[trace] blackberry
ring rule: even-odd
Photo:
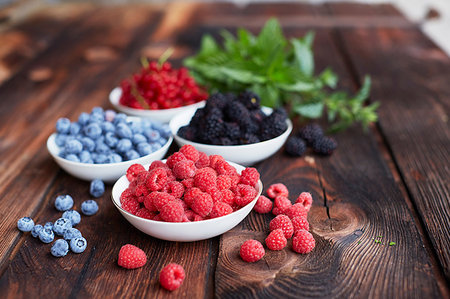
[[[320,138],[315,140],[312,146],[314,151],[319,154],[326,155],[331,155],[333,152],[337,147],[337,143],[334,138],[324,136]]]
[[[316,140],[320,139],[323,135],[323,131],[321,127],[317,124],[308,124],[299,131],[299,137],[303,139],[310,145],[312,145]]]
[[[288,154],[292,156],[302,156],[306,150],[306,145],[303,139],[299,138],[300,137],[291,136],[287,141],[285,147],[285,149]]]
[[[251,119],[247,119],[243,121],[242,121],[240,126],[241,130],[244,134],[255,134],[259,131],[260,125],[252,120]]]
[[[241,103],[237,101],[232,101],[234,102],[229,102],[224,112],[227,119],[240,124],[245,121],[249,119],[249,112],[247,108]]]
[[[210,142],[214,139],[218,138],[222,136],[224,131],[224,123],[221,117],[222,112],[216,109],[213,109],[211,113],[206,116],[203,130],[199,131],[200,135],[200,139],[205,142]]]
[[[266,117],[266,115],[259,109],[254,110],[250,111],[250,116],[252,121],[253,121],[259,125],[261,124]]]
[[[282,107],[281,107],[274,109],[274,110],[272,114],[280,115],[280,116],[284,118],[288,118],[288,116],[287,111]]]
[[[217,108],[221,110],[222,110],[226,107],[228,100],[226,96],[222,94],[218,93],[213,93],[208,99],[205,106],[206,110],[210,110],[212,108]]]
[[[225,93],[224,95],[228,102],[236,101],[237,99],[236,95],[233,93],[231,92],[227,92],[229,93]]]
[[[203,108],[199,109],[197,109],[195,113],[190,122],[189,126],[193,127],[197,127],[203,123],[203,121],[202,121],[206,113],[205,109]]]
[[[224,132],[225,136],[232,140],[234,140],[238,139],[241,135],[241,133],[240,128],[238,124],[234,122],[228,122],[224,123]]]
[[[260,133],[263,140],[266,140],[271,139],[280,135],[284,132],[285,132],[287,128],[286,119],[282,114],[278,113],[272,113],[270,116],[266,117],[266,118],[261,125],[261,129]]]
[[[196,131],[194,127],[186,126],[184,126],[179,129],[177,134],[181,137],[185,139],[193,141],[195,139]]]
[[[250,110],[257,109],[260,107],[260,99],[258,95],[248,90],[243,92],[238,96],[238,101],[242,103],[246,108]]]
[[[241,137],[240,142],[242,144],[251,144],[260,142],[260,139],[255,135],[250,133],[246,133],[247,134],[243,134],[245,135]]]

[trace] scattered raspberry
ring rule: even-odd
[[[294,232],[294,228],[292,223],[290,219],[285,215],[279,215],[272,219],[272,220],[269,225],[270,229],[270,231],[275,231],[273,230],[281,229],[283,232],[286,239],[287,239],[291,238]]]
[[[146,208],[140,208],[136,213],[135,215],[142,218],[149,219],[151,219],[150,220],[154,218],[154,213],[153,213],[149,210]]]
[[[276,184],[272,184],[267,191],[268,196],[273,199],[277,198],[275,197],[282,195],[280,196],[288,197],[289,195],[288,189],[287,188],[284,184],[278,183]]]
[[[301,229],[303,229],[309,231],[309,224],[306,218],[296,216],[298,217],[292,217],[292,222],[294,230],[294,234],[295,233]]]
[[[185,203],[189,206],[191,206],[194,200],[195,196],[202,193],[202,192],[199,188],[193,187],[194,188],[187,189],[185,193],[184,194],[184,199]]]
[[[265,255],[265,251],[262,244],[259,241],[251,239],[244,242],[241,246],[240,251],[240,255],[243,260],[247,262],[255,262],[259,260]]]
[[[267,246],[270,250],[282,250],[287,244],[287,240],[284,234],[282,229],[276,229],[272,231],[271,232],[265,240],[265,242]]]
[[[211,219],[212,218],[215,218],[227,215],[232,213],[233,211],[232,207],[226,203],[222,202],[219,202],[215,204],[210,214]]]
[[[162,189],[165,185],[167,182],[167,172],[162,168],[156,168],[152,170],[151,171],[146,180],[145,184],[149,190],[153,191],[158,191]]]
[[[173,167],[173,173],[177,179],[183,180],[184,179],[193,178],[195,174],[196,170],[195,164],[193,161],[189,160],[184,160],[177,162]]]
[[[162,168],[167,169],[171,170],[170,169],[167,165],[167,164],[159,160],[155,160],[157,161],[153,161],[149,167],[148,171],[150,171],[156,168]]]
[[[315,245],[315,240],[312,235],[312,234],[305,230],[301,229],[297,231],[293,238],[292,242],[293,250],[298,253],[305,254],[310,252],[314,249]]]
[[[245,169],[241,172],[240,183],[243,184],[249,185],[253,187],[256,186],[257,183],[260,177],[260,175],[256,168],[255,168],[250,167]]]
[[[217,178],[217,188],[220,190],[226,189],[230,189],[232,181],[231,182],[231,177],[226,175],[219,175]]]
[[[223,157],[219,155],[213,155],[209,156],[209,166],[214,169],[216,168],[216,163],[219,161],[225,161]]]
[[[305,208],[308,213],[310,209],[311,208],[313,199],[311,193],[307,192],[302,192],[297,198],[295,203],[299,203],[303,205]]]
[[[297,203],[290,207],[285,211],[285,215],[286,215],[291,219],[295,217],[301,217],[306,218],[307,216],[307,212],[303,204]]]
[[[140,206],[139,202],[133,197],[128,197],[126,200],[125,198],[121,204],[121,205],[123,209],[132,214],[135,215],[138,210],[139,210]]]
[[[199,157],[199,153],[195,148],[194,146],[190,145],[184,145],[180,148],[179,152],[183,154],[187,159],[193,161],[194,163],[198,161]]]
[[[234,194],[231,190],[225,189],[224,190],[220,190],[222,197],[222,202],[226,203],[231,206],[233,206],[235,203],[234,198]]]
[[[208,167],[210,164],[210,160],[207,154],[203,152],[199,152],[199,157],[197,161],[195,163],[196,167],[200,169],[201,168]]]
[[[183,154],[179,152],[175,152],[175,153],[168,157],[166,163],[168,167],[172,169],[175,164],[180,161],[185,160],[186,160],[186,158]]]
[[[272,209],[273,204],[271,200],[265,196],[261,195],[258,199],[257,203],[255,204],[254,209],[255,211],[261,214],[269,213]]]
[[[119,252],[118,261],[118,265],[124,268],[129,269],[134,269],[139,268],[145,265],[147,260],[146,253],[139,248],[135,246],[130,244],[125,244],[127,245],[122,246]]]
[[[236,188],[235,197],[235,203],[242,207],[248,204],[252,201],[254,200],[257,195],[257,193],[256,189],[248,185],[240,184],[238,184]]]
[[[276,215],[284,214],[292,205],[290,201],[287,197],[280,195],[275,198],[274,204],[275,206],[272,211],[273,214]]]
[[[127,169],[126,176],[128,180],[129,181],[131,182],[137,175],[139,173],[143,171],[146,171],[144,167],[140,164],[133,164]]]
[[[198,193],[194,198],[194,200],[191,205],[192,210],[202,217],[205,217],[209,215],[212,210],[214,204],[211,195],[210,195],[206,193]]]
[[[189,189],[193,187],[194,187],[194,179],[192,178],[188,178],[190,179],[186,179],[182,180],[181,184],[182,183],[184,185],[185,189]]]
[[[208,171],[200,171],[202,172],[197,172],[194,177],[194,185],[200,189],[204,192],[208,192],[214,191],[217,187],[216,177],[212,172]],[[204,170],[208,168],[203,168],[200,170]]]
[[[171,291],[175,290],[179,288],[183,282],[185,278],[185,272],[182,266],[175,263],[171,263],[166,266],[161,270],[160,274],[159,279],[161,286],[170,291]]]
[[[167,184],[167,190],[166,192],[176,198],[181,198],[183,195],[185,188],[183,184],[181,182],[177,181],[172,181]]]
[[[174,200],[167,202],[160,210],[160,215],[163,221],[170,222],[182,222],[184,214],[184,209],[182,204],[178,201],[174,199]]]

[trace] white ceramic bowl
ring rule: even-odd
[[[125,174],[128,167],[135,163],[142,164],[148,164],[156,160],[162,159],[167,152],[173,140],[172,136],[168,139],[167,143],[158,150],[148,155],[135,159],[117,163],[97,164],[91,164],[71,161],[62,158],[58,155],[60,150],[55,141],[56,133],[54,133],[47,139],[47,149],[58,165],[70,174],[80,179],[90,181],[96,179],[100,179],[108,183],[111,183],[115,181],[120,177]]]
[[[118,110],[128,115],[138,116],[140,117],[147,118],[161,122],[168,123],[173,117],[179,113],[183,112],[192,108],[199,108],[204,106],[206,101],[202,101],[197,103],[181,107],[176,108],[156,110],[138,109],[133,108],[122,105],[119,102],[123,90],[119,87],[115,87],[111,92],[109,96],[110,103]]]
[[[202,151],[209,155],[222,155],[226,160],[247,166],[252,165],[269,157],[276,153],[283,145],[285,143],[293,128],[292,122],[288,118],[286,121],[288,127],[286,131],[279,136],[272,139],[252,144],[244,145],[233,145],[229,146],[204,144],[191,141],[183,138],[177,135],[179,128],[188,124],[195,113],[196,109],[191,109],[175,116],[169,124],[171,130],[176,142],[180,147],[186,144],[194,146],[198,151]],[[271,113],[272,109],[267,107],[262,107],[262,111],[267,114]]]
[[[163,240],[174,241],[189,242],[202,240],[214,237],[222,234],[231,229],[241,222],[251,211],[256,203],[257,199],[261,194],[263,187],[262,182],[259,180],[256,187],[258,194],[253,201],[240,209],[228,215],[212,219],[195,222],[173,223],[169,222],[157,221],[142,218],[134,215],[126,211],[121,207],[120,196],[125,189],[129,186],[129,182],[124,174],[114,185],[112,191],[112,202],[123,216],[135,227],[146,234]],[[246,167],[230,162],[228,162],[240,172]],[[143,166],[148,169],[149,164]]]

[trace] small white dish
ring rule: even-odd
[[[197,103],[181,107],[175,108],[157,110],[137,109],[125,106],[120,104],[120,98],[122,94],[122,90],[120,87],[116,87],[110,92],[109,97],[110,103],[118,110],[128,115],[137,116],[154,120],[165,123],[168,123],[173,117],[179,113],[183,112],[192,108],[199,108],[204,106],[206,101],[202,101]]]
[[[208,155],[222,155],[226,160],[247,166],[252,165],[269,157],[276,153],[285,143],[293,128],[291,120],[287,118],[286,122],[288,126],[287,130],[279,136],[272,139],[252,144],[244,145],[211,145],[194,142],[183,138],[177,135],[179,128],[188,124],[195,113],[196,109],[191,109],[175,116],[169,124],[171,130],[176,142],[180,147],[186,144],[192,145],[199,151],[205,152]],[[261,107],[262,111],[267,114],[271,113],[273,109],[266,107]]]
[[[56,133],[54,133],[47,139],[47,149],[58,165],[71,175],[80,179],[90,181],[96,179],[100,179],[108,183],[111,183],[115,181],[120,177],[125,174],[128,167],[134,164],[148,164],[156,160],[162,159],[167,152],[173,140],[172,135],[168,140],[165,145],[156,151],[148,155],[135,159],[117,163],[97,164],[93,164],[70,161],[63,158],[58,155],[60,150],[55,141]]]
[[[126,211],[121,207],[120,196],[125,189],[129,187],[129,182],[124,174],[113,186],[111,198],[113,203],[122,215],[135,227],[144,233],[157,238],[170,241],[189,242],[207,239],[223,234],[237,225],[250,213],[257,201],[263,189],[262,181],[260,179],[256,187],[258,194],[253,201],[240,209],[228,215],[212,219],[194,222],[188,222],[176,223],[150,220],[136,216]],[[239,173],[246,167],[230,162],[228,163],[237,169]],[[147,170],[150,165],[144,165]]]

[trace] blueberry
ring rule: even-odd
[[[92,155],[93,159],[96,164],[102,164],[107,163],[107,156],[104,154],[96,154],[95,157],[93,153]]]
[[[83,150],[79,155],[80,162],[83,163],[93,163],[93,161],[91,157],[91,155],[89,151]]]
[[[28,232],[32,230],[34,226],[34,221],[29,217],[24,217],[20,219],[19,219],[17,223],[17,226],[20,231],[24,232]]]
[[[114,122],[113,121],[116,115],[116,112],[113,110],[106,110],[105,113],[105,120],[110,122]]]
[[[96,180],[91,181],[90,186],[90,194],[94,197],[99,197],[103,195],[105,191],[105,185],[103,181],[99,179],[94,179]]]
[[[129,126],[133,134],[139,134],[143,133],[143,129],[140,121],[133,121],[129,123]]]
[[[145,134],[146,136],[150,142],[156,142],[161,138],[161,134],[156,130],[152,130],[145,132]]]
[[[149,154],[152,153],[152,147],[149,143],[145,142],[141,142],[143,143],[139,143],[136,148],[141,157]]]
[[[153,144],[152,145],[152,151],[154,152],[160,149],[162,148],[160,147],[162,147],[160,143],[155,143]]]
[[[52,229],[43,227],[45,228],[41,230],[38,235],[40,240],[44,243],[51,243],[54,239],[54,233]]]
[[[131,149],[132,147],[132,142],[128,139],[121,139],[117,144],[116,148],[117,152],[121,153],[125,153]]]
[[[107,154],[111,152],[111,149],[105,143],[101,142],[97,142],[96,144],[95,151],[96,153],[103,154]]]
[[[67,136],[66,134],[57,134],[55,138],[55,142],[59,147],[63,147],[65,144]]]
[[[93,108],[91,112],[91,114],[103,114],[104,112],[103,108],[102,108],[98,106],[97,106]]]
[[[97,123],[90,123],[90,124],[84,127],[84,134],[88,137],[95,140],[96,139],[101,136],[102,132],[102,130],[99,124]]]
[[[66,230],[63,235],[64,239],[68,241],[75,238],[82,237],[82,235],[80,231],[78,229],[74,228],[70,228]]]
[[[144,119],[142,120],[141,121],[141,127],[142,127],[144,131],[150,129],[151,129],[152,125],[151,121],[147,120],[149,119]]]
[[[88,216],[94,215],[98,210],[98,204],[93,200],[87,200],[82,203],[81,208],[82,213]]]
[[[66,255],[67,255],[69,248],[68,242],[66,240],[62,239],[59,239],[55,241],[51,248],[51,254],[56,257],[62,257]]]
[[[168,138],[171,134],[171,132],[170,127],[166,124],[156,123],[155,121],[152,126],[155,130],[159,131],[159,132],[164,138]]]
[[[90,152],[94,151],[95,147],[95,143],[91,138],[87,137],[82,137],[81,142],[83,145],[83,149]]]
[[[81,125],[86,125],[89,121],[90,115],[88,113],[84,112],[83,112],[79,115],[78,122]]]
[[[147,138],[143,135],[141,134],[135,134],[132,139],[132,143],[136,145],[143,142],[147,142]]]
[[[72,228],[71,220],[63,218],[60,218],[56,220],[53,227],[53,231],[58,235],[63,236],[65,231],[70,228]]]
[[[74,122],[72,123],[71,123],[69,131],[71,135],[76,135],[80,133],[81,127],[78,123]]]
[[[77,155],[73,154],[70,154],[66,156],[64,157],[65,156],[61,156],[67,160],[74,162],[80,162],[80,160]]]
[[[44,226],[44,229],[49,229],[53,230],[53,223],[51,222],[46,222]]]
[[[74,203],[73,198],[69,195],[59,195],[61,196],[57,196],[55,200],[55,206],[57,210],[62,211],[66,211],[72,208]]]
[[[62,218],[63,218],[67,219],[71,221],[72,226],[75,226],[80,223],[81,219],[81,216],[77,211],[73,210],[67,210],[62,214]]]
[[[116,125],[122,122],[126,122],[127,117],[126,114],[122,113],[118,113],[117,115],[116,113],[113,123]]]
[[[114,125],[111,122],[107,121],[103,121],[105,122],[101,123],[101,127],[103,132],[112,132],[114,133],[116,129]]]
[[[64,148],[65,153],[70,154],[78,154],[82,151],[83,147],[83,144],[79,141],[75,139],[73,140],[66,140],[66,142]]]
[[[168,140],[164,138],[160,138],[157,142],[162,146],[164,146],[167,142]]]
[[[103,113],[92,113],[90,114],[89,123],[95,123],[100,124],[104,121],[104,117]]]
[[[107,132],[105,135],[104,141],[106,145],[107,145],[111,148],[115,148],[118,142],[119,141],[117,137],[115,137],[115,134],[111,132]]]
[[[130,150],[125,153],[125,158],[126,156],[127,160],[132,160],[140,158],[140,156],[138,152],[134,150]]]
[[[132,132],[130,128],[126,123],[122,122],[118,124],[117,124],[116,128],[116,132],[117,136],[121,138],[125,138],[129,139],[132,138],[133,133]]]
[[[70,241],[70,249],[75,253],[79,253],[83,252],[86,248],[87,246],[87,242],[85,238],[81,237],[77,238],[75,238],[71,240]]]
[[[38,224],[36,225],[35,225],[31,231],[31,235],[35,238],[37,238],[39,234],[40,231],[44,229],[44,227],[42,225]]]
[[[106,160],[105,163],[118,163],[123,161],[122,157],[119,155],[115,153],[111,153],[106,156]]]
[[[70,125],[70,120],[66,118],[61,118],[57,120],[56,125],[56,131],[59,133],[63,134],[67,134],[69,133]]]

